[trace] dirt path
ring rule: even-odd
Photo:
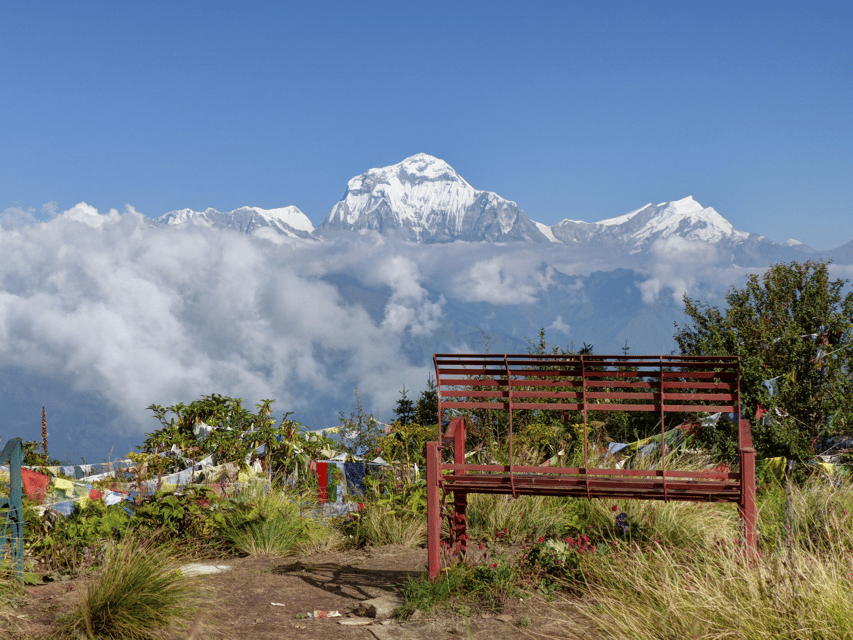
[[[435,640],[466,638],[505,640],[520,638],[567,638],[566,621],[571,614],[569,605],[536,601],[511,603],[503,615],[475,612],[467,619],[444,612],[416,616],[405,623],[372,620],[359,617],[357,612],[361,601],[381,596],[398,595],[407,578],[417,576],[426,564],[426,551],[390,546],[372,549],[283,559],[250,557],[202,564],[230,567],[226,570],[205,577],[217,597],[218,607],[209,621],[218,630],[195,636],[239,640],[322,640],[378,640],[428,638]],[[27,587],[27,600],[17,609],[7,610],[0,623],[0,630],[14,638],[33,638],[46,632],[53,620],[73,605],[86,582],[78,580]],[[331,618],[304,617],[316,610],[341,612],[341,617]]]

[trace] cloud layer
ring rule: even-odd
[[[53,381],[81,397],[98,399],[110,416],[104,447],[112,437],[139,444],[142,434],[156,427],[144,406],[189,401],[212,392],[244,398],[251,403],[274,397],[277,409],[292,411],[312,428],[326,427],[337,411],[350,409],[357,388],[368,409],[388,418],[403,385],[416,392],[425,386],[432,348],[469,349],[475,346],[454,331],[461,308],[468,314],[465,327],[485,327],[503,312],[525,319],[518,332],[543,326],[565,338],[595,341],[595,336],[575,336],[572,311],[544,301],[562,286],[564,300],[584,301],[583,276],[624,266],[636,269],[635,285],[648,305],[655,303],[665,290],[678,298],[700,282],[715,282],[720,292],[741,277],[744,271],[720,266],[712,246],[657,246],[650,264],[631,264],[628,257],[585,255],[569,247],[517,244],[457,243],[431,246],[389,242],[374,234],[353,234],[320,242],[274,237],[257,238],[223,230],[193,226],[165,228],[153,226],[131,207],[102,214],[82,203],[46,223],[1,221],[0,233],[0,371],[7,374],[1,403],[22,390],[13,388],[15,378]],[[708,269],[718,269],[720,277],[708,278]],[[67,416],[64,429],[78,429]]]

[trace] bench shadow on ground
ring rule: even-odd
[[[378,570],[334,563],[304,563],[298,561],[276,566],[271,569],[272,574],[299,578],[309,585],[339,596],[360,599],[369,599],[385,594],[399,594],[406,581],[418,577],[422,571],[410,570]]]

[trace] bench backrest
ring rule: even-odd
[[[434,354],[438,399],[439,423],[447,418],[445,412],[451,410],[514,410],[580,411],[586,420],[588,412],[615,411],[659,412],[663,426],[665,413],[737,413],[740,402],[739,358],[735,356],[639,356],[494,354]]]

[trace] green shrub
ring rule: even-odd
[[[24,528],[25,542],[28,554],[42,564],[44,568],[66,574],[74,574],[100,561],[104,542],[121,538],[126,532],[130,518],[120,505],[106,506],[100,501],[90,501],[84,508],[77,504],[71,515],[64,517],[49,511],[39,517],[32,508],[25,508],[25,517],[27,524]]]
[[[550,578],[555,578],[563,580],[576,580],[579,576],[581,561],[584,553],[596,553],[596,547],[590,543],[588,536],[583,535],[577,539],[569,536],[563,540],[550,538],[546,540],[542,538],[530,548],[525,557],[527,564]]]
[[[342,535],[329,524],[319,519],[316,513],[317,504],[302,493],[272,488],[267,483],[258,482],[239,498],[241,508],[232,510],[222,531],[225,542],[239,552],[254,555],[286,556],[298,553],[342,546]]]
[[[247,510],[238,503],[221,499],[209,488],[202,486],[191,486],[183,489],[180,495],[173,490],[161,490],[150,496],[142,499],[140,504],[134,509],[133,517],[128,524],[130,528],[141,534],[187,547],[207,547],[218,545],[221,532],[230,513],[234,517],[233,512],[243,513]]]
[[[426,542],[426,519],[424,515],[411,512],[383,503],[368,504],[362,511],[351,515],[343,524],[342,530],[349,544],[358,547],[369,545],[374,546],[392,544],[414,548],[423,546]]]
[[[502,612],[508,603],[524,595],[522,584],[523,569],[518,562],[501,555],[475,565],[456,563],[447,568],[436,580],[431,581],[425,572],[417,578],[409,580],[403,587],[403,597],[404,603],[395,614],[398,619],[407,619],[417,610],[430,611],[439,606],[449,607],[461,615],[468,616],[475,610],[485,610],[495,612]]]
[[[53,639],[65,638],[147,640],[173,637],[176,632],[186,631],[200,620],[200,615],[210,603],[199,579],[182,575],[172,555],[162,547],[131,537],[108,547],[105,561],[99,573],[90,583],[77,607],[60,619],[52,634]]]

